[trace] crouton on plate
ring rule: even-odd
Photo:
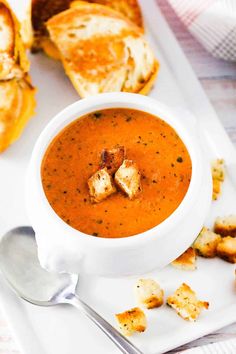
[[[220,242],[218,243],[217,248],[217,255],[221,258],[228,262],[232,263],[236,263],[236,238],[234,237],[229,236],[222,238]]]
[[[99,93],[106,92],[117,92],[121,91],[147,94],[151,88],[153,84],[158,71],[159,65],[148,43],[143,35],[143,31],[124,16],[118,12],[106,6],[80,1],[77,5],[50,18],[46,24],[51,40],[60,52],[60,56],[66,72],[78,93],[81,97],[85,97]]]
[[[101,155],[102,161],[101,166],[103,169],[105,166],[110,174],[114,174],[121,165],[122,164],[125,157],[125,150],[124,146],[119,146],[112,149],[105,149],[103,150]]]
[[[212,171],[212,178],[220,181],[224,181],[225,177],[225,173],[224,160],[222,159],[218,159],[214,161],[213,160],[211,169]]]
[[[229,236],[236,237],[236,215],[228,215],[230,216],[218,217],[216,218],[214,226],[214,231],[222,236]]]
[[[217,246],[221,239],[221,236],[218,234],[209,230],[208,228],[204,227],[203,227],[197,238],[193,244],[193,248],[196,250],[197,254],[203,257],[210,258],[212,258],[216,256],[216,250]]]
[[[190,247],[181,255],[171,263],[174,267],[184,270],[195,270],[196,268],[196,254],[195,250],[191,247]]]
[[[213,200],[217,200],[221,193],[221,186],[222,182],[220,180],[214,179],[213,180],[213,191],[212,198]]]
[[[134,199],[136,196],[141,190],[141,176],[136,163],[131,160],[124,160],[122,164],[119,168],[115,174],[115,181],[116,183],[122,191],[126,193],[130,199]]]
[[[217,159],[212,162],[212,168],[211,166],[213,185],[213,190],[212,199],[216,201],[221,193],[221,185],[225,178],[225,171],[224,160],[222,159]]]
[[[112,194],[116,192],[116,189],[114,185],[111,177],[106,168],[102,168],[104,169],[99,170],[93,175],[92,175],[88,181],[89,191],[91,199],[93,202],[97,203],[103,200]]]
[[[209,303],[204,301],[199,301],[197,298],[195,293],[187,284],[183,283],[175,292],[173,295],[168,297],[167,302],[168,305],[175,309],[179,316],[186,320],[191,321],[195,321],[198,317],[200,314],[202,309],[208,309],[209,305]]]
[[[143,332],[146,330],[147,324],[146,317],[144,313],[140,308],[136,307],[132,309],[115,315],[119,325],[119,327],[121,331],[125,336],[129,336],[133,334],[135,332]]]
[[[152,279],[139,279],[136,285],[135,286],[135,292],[136,298],[139,304],[144,306],[148,309],[153,309],[151,308],[159,307],[163,304],[164,292],[158,283]]]

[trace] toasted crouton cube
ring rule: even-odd
[[[195,250],[191,247],[190,247],[181,255],[171,263],[174,267],[184,270],[195,270],[196,268],[196,254]]]
[[[99,170],[93,175],[89,178],[88,183],[90,196],[92,201],[97,203],[103,200],[112,194],[116,192],[116,188],[113,184],[112,179],[106,168],[102,168],[104,169]]]
[[[151,309],[156,307],[160,307],[163,303],[164,292],[161,288],[159,284],[155,281],[151,279],[139,279],[135,287],[135,294],[137,299],[140,304],[141,305],[145,306],[147,309]]]
[[[214,161],[213,160],[211,169],[212,171],[212,178],[216,180],[223,181],[224,181],[225,177],[225,173],[224,160],[222,159],[218,159]]]
[[[214,231],[222,236],[229,236],[236,237],[236,215],[228,215],[230,216],[221,217],[217,217],[215,221],[214,227]]]
[[[217,246],[221,239],[221,236],[218,234],[209,230],[208,228],[204,227],[203,227],[193,245],[193,247],[196,251],[198,255],[208,258],[212,258],[216,256],[216,250]]]
[[[120,187],[120,189],[126,193],[130,199],[133,199],[141,189],[141,178],[140,173],[136,164],[131,160],[124,160],[122,164],[117,171],[115,175],[115,180],[116,184]]]
[[[197,298],[195,293],[187,284],[183,283],[175,292],[172,296],[169,296],[167,300],[167,304],[175,309],[179,316],[180,316],[184,319],[190,321],[194,321],[199,317],[200,313],[203,308],[208,309],[209,305],[209,303],[204,301],[199,301]]]
[[[234,237],[229,236],[222,238],[222,240],[218,243],[217,248],[217,255],[228,262],[232,263],[236,263],[236,238]]]
[[[219,196],[221,193],[221,183],[223,183],[219,180],[215,179],[213,179],[213,187],[212,198],[213,200],[217,200]]]
[[[130,336],[131,335],[135,332],[143,332],[146,330],[147,324],[146,317],[144,313],[140,308],[137,307],[119,314],[115,314],[117,321],[118,321],[121,332],[126,336]]]
[[[104,149],[101,154],[102,162],[101,166],[103,169],[105,166],[110,174],[114,174],[122,164],[125,157],[125,150],[124,146],[120,146],[109,150],[108,149]]]
[[[217,159],[212,162],[212,168],[211,166],[213,185],[213,191],[212,198],[213,200],[217,200],[221,192],[221,185],[225,178],[225,173],[224,160],[222,159]]]

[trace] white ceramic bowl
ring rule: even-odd
[[[211,202],[212,188],[210,166],[205,160],[200,146],[197,125],[191,116],[178,112],[153,99],[136,94],[120,93],[107,93],[81,100],[71,105],[57,115],[47,126],[41,134],[34,148],[27,175],[26,186],[26,200],[28,215],[36,234],[39,257],[42,266],[49,270],[63,271],[75,273],[84,272],[108,276],[119,276],[139,274],[147,272],[155,268],[164,267],[182,253],[191,244],[202,227]],[[111,239],[93,237],[82,233],[67,225],[54,211],[47,200],[43,190],[40,173],[41,161],[50,142],[63,128],[76,119],[90,112],[114,107],[138,109],[160,117],[173,127],[186,145],[192,161],[192,176],[189,188],[183,200],[179,206],[167,219],[157,226],[143,233],[131,237]]]

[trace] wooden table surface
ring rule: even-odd
[[[202,48],[185,28],[179,20],[166,0],[157,0],[162,11],[169,23],[181,45],[204,89],[231,138],[236,143],[236,63],[229,63],[214,58]],[[184,346],[168,353],[176,353],[188,348],[200,345],[208,344],[213,342],[227,339],[236,338],[236,323],[212,334]],[[0,312],[0,354],[20,354],[10,332],[7,323]]]

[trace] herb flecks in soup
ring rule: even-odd
[[[188,189],[191,177],[191,161],[187,149],[172,127],[160,119],[147,113],[135,110],[125,109],[108,109],[86,115],[70,124],[52,141],[43,159],[41,171],[43,187],[47,198],[54,211],[68,224],[82,232],[95,236],[111,238],[131,236],[145,231],[159,224],[174,212],[183,199]],[[133,199],[120,190],[119,182],[114,175],[119,168],[120,162],[114,162],[109,169],[101,155],[105,151],[110,151],[118,147],[125,147],[125,155],[122,159],[133,161],[138,167],[141,179],[141,185],[142,189]],[[89,178],[104,168],[106,169],[116,191],[98,203],[91,201],[88,184]]]

